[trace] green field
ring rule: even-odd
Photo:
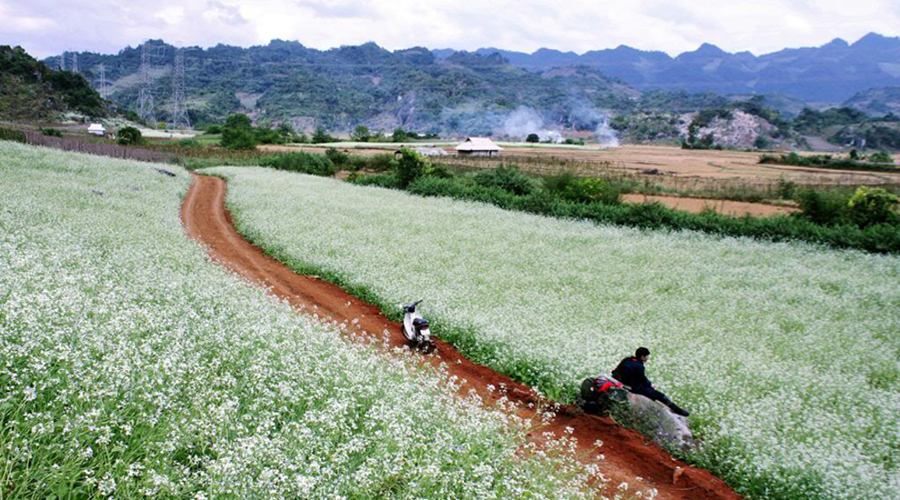
[[[861,492],[874,497],[894,496],[900,484],[900,366],[900,257],[838,251],[802,243],[768,243],[685,232],[645,231],[509,212],[482,204],[412,196],[403,192],[348,185],[337,181],[257,168],[221,168],[208,171],[229,178],[228,205],[242,234],[297,270],[324,276],[396,315],[398,304],[424,297],[423,310],[439,334],[473,359],[530,384],[555,398],[571,402],[579,379],[611,369],[619,359],[644,344],[655,353],[649,367],[650,379],[693,412],[691,422],[706,446],[689,458],[719,474],[742,492],[753,498],[857,498]]]

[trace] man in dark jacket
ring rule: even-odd
[[[686,417],[689,415],[689,412],[681,408],[672,402],[665,394],[658,391],[653,388],[651,383],[646,376],[644,370],[644,363],[649,360],[650,350],[644,347],[639,347],[636,351],[634,357],[629,357],[622,360],[612,373],[613,377],[628,387],[632,393],[643,395],[651,400],[658,401],[669,407],[673,413]]]

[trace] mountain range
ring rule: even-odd
[[[245,48],[220,44],[211,48],[185,47],[185,85],[192,124],[220,122],[231,113],[244,112],[261,124],[292,123],[297,129],[308,130],[321,126],[334,131],[348,131],[359,125],[388,132],[397,126],[421,132],[477,134],[501,131],[512,117],[533,129],[591,131],[607,122],[609,116],[664,113],[662,120],[671,121],[673,115],[723,106],[735,100],[766,94],[766,106],[797,115],[810,101],[836,104],[877,87],[900,86],[900,39],[871,34],[852,44],[837,40],[818,48],[787,49],[758,57],[746,52],[730,54],[708,44],[673,58],[664,53],[623,47],[580,54],[543,49],[530,54],[487,48],[472,52],[415,47],[391,52],[373,43],[322,50],[309,48],[296,41],[274,40],[266,45]],[[100,66],[104,66],[105,95],[121,109],[136,110],[140,86],[141,47],[127,47],[116,54],[77,53],[83,77],[98,86]],[[149,40],[147,46],[149,84],[159,119],[166,121],[172,93],[174,47],[161,40]],[[858,101],[891,110],[896,93],[882,92],[878,98]],[[47,58],[45,63],[55,65],[58,58]]]
[[[535,111],[539,122],[546,122],[555,128],[589,130],[604,121],[608,112],[625,112],[656,102],[673,103],[687,111],[707,105],[706,99],[723,100],[719,96],[667,95],[660,99],[652,93],[642,93],[586,64],[533,72],[512,65],[500,55],[458,52],[439,60],[429,49],[417,47],[393,52],[371,43],[322,51],[308,48],[297,42],[275,40],[266,45],[247,48],[219,45],[207,49],[185,48],[185,86],[192,123],[222,122],[229,113],[245,112],[258,123],[291,122],[297,129],[310,130],[320,125],[330,130],[347,131],[362,123],[376,130],[390,131],[395,127],[427,132],[488,133],[497,129],[511,113],[522,107]],[[140,86],[141,47],[128,47],[116,54],[77,53],[84,77],[96,83],[102,63],[109,99],[125,110],[137,110]],[[158,118],[166,120],[172,85],[174,47],[158,39],[148,43],[149,77]]]
[[[673,57],[661,51],[644,51],[622,45],[614,49],[597,50],[579,54],[542,48],[530,54],[493,48],[478,49],[475,54],[500,54],[515,66],[534,71],[569,65],[586,65],[598,69],[606,75],[620,79],[637,90],[685,90],[689,92],[713,92],[723,94],[782,94],[807,101],[837,104],[845,101],[856,93],[870,88],[900,85],[900,37],[886,37],[873,32],[851,44],[839,38],[819,47],[790,48],[758,56],[748,52],[730,53],[706,42],[696,50]],[[438,58],[448,57],[457,51],[445,49],[434,51]]]

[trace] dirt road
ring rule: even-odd
[[[404,346],[399,324],[384,317],[378,308],[358,300],[334,285],[315,278],[296,274],[282,264],[269,257],[238,234],[225,207],[226,183],[218,177],[196,176],[182,207],[182,219],[189,236],[206,244],[212,258],[250,281],[269,287],[270,292],[287,300],[295,306],[310,310],[317,308],[318,313],[342,323],[358,319],[361,330],[377,335],[386,330],[390,332],[391,346]],[[531,433],[531,439],[539,440],[542,432],[549,431],[559,435],[571,426],[578,441],[579,454],[586,461],[595,461],[614,486],[623,481],[639,488],[656,488],[663,499],[734,499],[740,497],[721,480],[704,470],[698,469],[674,458],[644,437],[619,426],[609,419],[584,414],[572,407],[562,406],[550,424]],[[486,402],[499,399],[497,392],[488,390],[488,385],[499,387],[505,383],[509,399],[523,404],[518,415],[539,421],[534,408],[528,408],[528,403],[547,403],[530,389],[493,370],[470,362],[451,346],[438,340],[438,354],[432,359],[423,358],[423,362],[438,363],[444,362],[450,373],[468,381],[462,390],[476,389]],[[598,451],[593,443],[602,439],[603,445]],[[634,483],[636,476],[643,477],[643,482]],[[600,460],[597,453],[601,453],[606,457]]]

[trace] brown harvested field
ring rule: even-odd
[[[736,201],[651,195],[634,194],[623,195],[623,201],[630,203],[658,202],[667,207],[694,213],[699,213],[708,208],[725,215],[740,216],[749,215],[755,217],[764,217],[778,215],[787,215],[800,209],[794,207]]]
[[[772,186],[782,179],[802,185],[829,186],[885,185],[900,186],[900,170],[896,173],[867,172],[819,169],[778,165],[762,165],[758,163],[760,152],[702,150],[684,150],[676,147],[660,146],[628,145],[618,148],[601,150],[593,149],[570,149],[547,147],[506,147],[500,158],[461,158],[454,156],[440,157],[440,161],[471,168],[491,168],[502,162],[516,163],[523,171],[538,174],[547,174],[570,171],[577,175],[605,177],[612,176],[632,177],[677,189],[699,189],[712,186]],[[366,155],[389,153],[391,149],[365,148],[341,148],[348,153]],[[322,152],[323,147],[263,146],[269,151],[295,151],[302,150]],[[656,169],[659,174],[645,174]],[[451,152],[453,148],[444,148]]]

